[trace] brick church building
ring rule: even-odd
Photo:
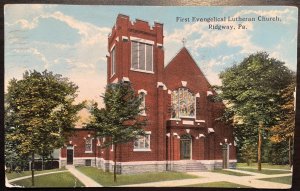
[[[117,154],[118,173],[134,173],[150,171],[165,171],[169,170],[180,171],[211,170],[215,168],[231,168],[236,166],[236,149],[234,143],[233,128],[215,119],[221,116],[225,105],[221,102],[214,102],[211,98],[216,94],[188,50],[184,46],[167,65],[164,64],[164,57],[163,24],[155,22],[151,27],[147,21],[139,20],[131,21],[128,16],[119,14],[108,40],[107,71],[107,83],[112,83],[120,81],[129,81],[135,90],[143,99],[142,106],[145,110],[141,115],[148,118],[148,123],[145,129],[147,135],[135,141],[120,145]],[[105,149],[99,148],[105,139],[93,137],[93,133],[85,129],[78,129],[74,135],[60,152],[60,166],[65,166],[66,164],[95,166],[112,172],[114,160],[113,146]]]

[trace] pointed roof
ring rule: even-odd
[[[191,54],[186,47],[182,47],[179,51],[171,60],[165,68],[164,70],[166,82],[170,81],[170,78],[175,79],[186,81],[187,79],[192,80],[199,84],[206,86],[205,90],[206,89],[211,89],[211,85],[210,84],[201,70],[194,59],[191,55]]]
[[[164,69],[164,77],[165,83],[169,89],[173,90],[181,86],[181,81],[187,81],[187,87],[191,89],[191,90],[195,92],[204,91],[212,91],[214,92],[210,84],[199,67],[194,59],[191,55],[191,54],[186,47],[182,47],[176,55],[175,55]]]

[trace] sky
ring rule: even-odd
[[[68,78],[80,87],[77,101],[88,100],[94,100],[102,105],[101,95],[104,91],[106,83],[106,70],[107,38],[114,24],[119,13],[128,15],[133,22],[136,18],[148,21],[150,25],[159,22],[164,24],[164,36],[165,66],[183,46],[182,39],[186,39],[185,45],[211,84],[216,86],[221,84],[218,74],[225,69],[242,61],[245,57],[258,51],[266,51],[270,56],[282,61],[292,70],[296,72],[297,62],[297,7],[278,7],[274,6],[262,7],[162,7],[113,6],[79,5],[43,5],[39,4],[23,5],[14,5],[5,5],[4,11],[5,27],[5,87],[12,78],[21,79],[25,70],[52,71]],[[176,22],[176,17],[188,18],[229,17],[235,18],[239,17],[256,18],[256,21],[216,22]],[[209,24],[215,25],[219,24],[225,26],[232,25],[236,30],[217,30],[209,29]],[[278,17],[281,21],[257,21],[258,16],[271,17]],[[243,25],[248,29],[237,29],[239,23]]]

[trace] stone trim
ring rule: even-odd
[[[148,40],[136,37],[130,36],[130,40],[133,41],[144,43],[154,45],[154,41],[150,40]]]

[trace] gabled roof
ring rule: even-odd
[[[179,67],[182,69],[186,68],[186,67],[190,70],[196,70],[197,75],[199,75],[203,77],[209,86],[211,86],[209,82],[201,70],[197,63],[194,59],[191,54],[186,47],[182,47],[179,51],[171,60],[167,65],[164,70],[165,72],[169,70],[170,68],[175,67]],[[184,62],[178,62],[178,60],[184,60]]]

